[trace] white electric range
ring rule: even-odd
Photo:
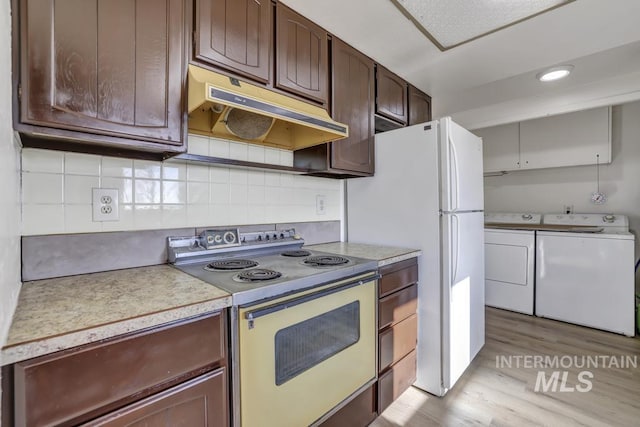
[[[175,268],[232,293],[233,305],[229,311],[233,411],[231,420],[234,426],[250,426],[314,425],[322,422],[354,396],[372,385],[376,381],[377,306],[377,261],[304,249],[302,240],[293,229],[239,233],[237,229],[210,229],[197,236],[168,238],[169,261]]]

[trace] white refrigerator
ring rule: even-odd
[[[417,379],[414,385],[437,396],[443,396],[456,382],[485,343],[484,282],[484,240],[482,140],[447,118],[378,134],[375,138],[375,173],[373,177],[352,179],[347,181],[347,236],[349,242],[377,244],[421,249],[423,254],[419,257]]]

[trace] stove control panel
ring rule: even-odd
[[[240,239],[240,234],[238,228],[233,228],[231,229],[212,229],[203,231],[200,235],[200,243],[204,248],[209,249],[220,247],[237,246],[241,244]]]
[[[288,241],[301,240],[301,237],[295,233],[295,229],[284,229],[282,230],[263,231],[253,232],[241,233],[240,239],[242,244],[252,245],[255,244],[264,244],[282,242]]]

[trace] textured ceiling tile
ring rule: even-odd
[[[574,0],[445,0],[391,0],[402,9],[404,13],[409,15],[416,25],[444,50],[528,18],[552,8],[569,3]]]

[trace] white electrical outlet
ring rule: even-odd
[[[326,196],[322,195],[317,195],[316,198],[316,214],[320,215],[324,215],[326,212]]]
[[[118,189],[94,188],[92,190],[92,202],[93,220],[94,222],[113,221],[119,221],[119,205],[118,203],[119,193]]]

